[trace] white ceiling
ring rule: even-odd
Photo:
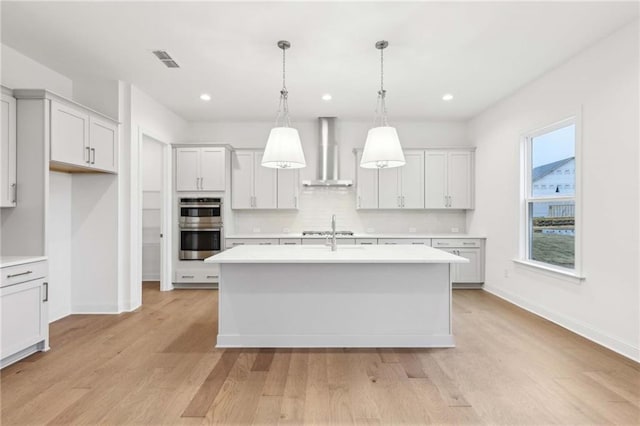
[[[507,2],[403,3],[398,2],[354,3],[327,2],[323,3],[101,2],[2,2],[2,42],[71,78],[91,76],[132,82],[188,121],[274,119],[281,85],[281,52],[276,46],[277,39],[291,40],[292,48],[287,51],[287,79],[292,117],[296,119],[335,115],[344,118],[372,118],[379,81],[379,53],[373,46],[379,38],[391,42],[385,56],[385,80],[390,118],[418,119],[425,118],[460,119],[471,117],[591,44],[638,17],[638,3],[586,2]],[[166,49],[182,67],[178,69],[166,69],[150,52],[156,49]],[[211,92],[213,100],[206,104],[198,99],[201,92]],[[443,93],[454,93],[454,101],[442,102]],[[332,93],[333,101],[321,101],[322,93]]]

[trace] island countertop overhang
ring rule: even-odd
[[[337,264],[370,263],[418,264],[441,263],[469,263],[468,259],[431,247],[414,245],[375,246],[353,245],[340,245],[337,251],[331,251],[330,247],[312,245],[276,246],[244,245],[228,249],[218,254],[205,259],[206,263],[230,264],[247,263],[255,264],[260,263],[286,264],[297,263],[333,263]]]

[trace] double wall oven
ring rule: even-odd
[[[222,217],[223,205],[222,198],[199,198],[192,197],[188,198],[180,198],[179,205],[180,246],[179,255],[180,260],[202,260],[222,251],[223,247],[223,224]]]

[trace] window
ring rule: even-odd
[[[571,119],[532,133],[524,138],[524,173],[525,179],[523,203],[523,260],[568,272],[575,272],[575,257],[576,237],[575,216],[576,196],[575,191],[576,129],[575,120]],[[539,182],[554,180],[554,176],[564,172],[564,184],[549,185],[549,190],[543,191],[547,186]]]

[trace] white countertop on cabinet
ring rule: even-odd
[[[337,235],[336,238],[349,239],[361,239],[370,238],[374,239],[395,238],[417,239],[426,238],[460,238],[485,239],[485,236],[468,234],[429,234],[407,233],[391,233],[387,234],[381,233],[355,233],[352,235]],[[300,233],[247,233],[245,234],[233,234],[224,236],[227,239],[240,239],[261,238],[268,239],[303,238],[319,238],[323,239],[327,237],[319,235],[306,235],[304,236]]]
[[[413,263],[468,263],[467,259],[431,247],[410,245],[404,246],[386,246],[340,245],[336,251],[332,251],[328,246],[305,245],[287,246],[262,246],[246,245],[228,249],[221,253],[205,259],[205,263],[217,263],[221,264],[232,263],[321,263]]]
[[[47,256],[0,256],[0,268],[15,266],[47,260]]]

